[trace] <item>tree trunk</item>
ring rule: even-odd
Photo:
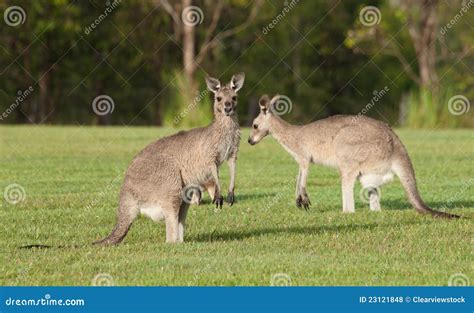
[[[35,123],[42,123],[44,118],[45,118],[46,113],[46,108],[48,104],[49,98],[49,92],[50,72],[45,71],[42,76],[42,78],[38,81],[39,89],[39,100],[37,109],[35,113]]]
[[[31,96],[27,100],[23,101],[15,111],[16,113],[16,123],[23,123],[32,122],[27,118],[31,105],[32,101]],[[23,65],[25,69],[24,77],[24,81],[29,83],[28,87],[33,85],[32,80],[27,73],[31,73],[31,58],[30,49],[26,48],[25,52],[23,54]],[[15,51],[13,45],[11,51]],[[20,82],[18,85],[22,85]],[[30,105],[27,104],[30,103]]]
[[[412,26],[410,31],[411,37],[414,43],[419,69],[421,87],[426,90],[433,91],[437,90],[438,80],[435,67],[436,59],[436,47],[435,43],[436,39],[436,31],[438,23],[437,9],[438,7],[438,0],[424,0],[420,6],[421,14],[418,28],[416,29]]]
[[[194,93],[195,83],[194,75],[196,70],[195,61],[195,26],[189,23],[183,23],[183,65],[185,78],[188,85],[188,92],[191,98]],[[183,9],[192,5],[192,0],[182,0]]]
[[[252,126],[253,121],[255,118],[259,113],[259,108],[258,101],[257,97],[253,96],[251,96],[248,101],[249,105],[248,108],[248,112],[246,126],[250,127],[251,126]]]

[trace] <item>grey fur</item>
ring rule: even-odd
[[[95,244],[110,245],[120,243],[126,235],[136,217],[141,212],[156,221],[164,219],[166,223],[166,242],[183,242],[186,216],[190,204],[183,200],[183,194],[188,186],[212,185],[213,198],[216,205],[221,206],[223,201],[219,180],[219,167],[224,161],[228,160],[231,167],[231,182],[229,188],[229,198],[233,201],[233,196],[235,180],[235,166],[240,138],[240,131],[236,113],[237,92],[242,86],[244,79],[244,73],[234,75],[229,84],[222,86],[217,79],[208,77],[206,81],[209,90],[215,93],[214,108],[214,120],[209,126],[185,131],[157,140],[145,148],[133,159],[126,172],[121,190],[116,224],[110,235]]]
[[[255,144],[270,133],[295,159],[299,165],[299,172],[297,180],[296,195],[296,205],[308,209],[311,203],[306,191],[306,181],[310,163],[316,163],[331,166],[338,169],[341,177],[343,204],[343,212],[351,213],[355,211],[353,192],[355,182],[358,178],[365,188],[369,188],[370,206],[371,210],[376,211],[380,210],[379,196],[377,188],[390,179],[393,173],[398,176],[411,204],[419,213],[430,214],[436,217],[452,218],[459,216],[443,212],[436,211],[428,207],[421,198],[417,189],[414,170],[406,149],[398,137],[387,124],[364,116],[355,116],[339,115],[316,121],[306,125],[298,126],[289,124],[279,117],[272,109],[279,99],[278,95],[271,99],[265,94],[259,101],[261,111],[254,121],[250,136],[248,140],[251,145]]]

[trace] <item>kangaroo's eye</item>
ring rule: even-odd
[[[236,96],[233,96],[232,99],[234,102],[238,99],[237,98]]]
[[[219,103],[222,99],[222,97],[217,97],[216,99]]]
[[[258,125],[254,124],[253,127],[253,129],[258,129]]]

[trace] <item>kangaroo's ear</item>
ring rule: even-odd
[[[269,111],[268,109],[270,104],[270,100],[268,95],[264,94],[259,100],[259,104],[261,112],[265,114]]]
[[[214,93],[215,93],[220,89],[221,85],[220,81],[218,79],[208,76],[206,76],[206,83],[208,90]]]
[[[242,88],[245,78],[245,74],[242,72],[233,76],[230,83],[231,88],[236,92]]]

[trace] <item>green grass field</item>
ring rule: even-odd
[[[188,226],[184,244],[176,245],[165,244],[164,222],[157,224],[146,218],[139,217],[121,246],[105,248],[89,245],[94,241],[108,234],[114,225],[119,190],[124,171],[136,153],[156,138],[173,133],[173,129],[141,128],[125,128],[1,126],[0,131],[1,162],[0,173],[2,193],[13,183],[23,186],[26,198],[13,206],[2,198],[0,209],[0,285],[92,285],[94,277],[100,273],[110,274],[116,285],[270,285],[273,275],[284,272],[291,280],[291,285],[448,285],[449,278],[460,273],[473,282],[473,253],[472,220],[439,220],[419,215],[410,207],[400,184],[396,180],[382,188],[382,213],[373,213],[359,198],[360,185],[355,191],[356,214],[343,214],[339,178],[334,170],[318,166],[311,166],[308,182],[308,191],[313,205],[309,212],[295,208],[294,189],[297,166],[291,157],[270,137],[255,146],[247,145],[248,130],[244,130],[237,167],[236,202],[232,208],[225,204],[222,210],[215,210],[207,195],[204,205],[191,207],[187,221]],[[470,130],[398,130],[413,160],[422,197],[434,208],[445,207],[461,215],[473,217],[474,195],[472,191],[473,179],[474,132]],[[71,247],[44,249],[21,249],[17,247],[28,244],[71,245]],[[225,163],[221,171],[221,181],[226,189],[228,181],[228,170]]]

